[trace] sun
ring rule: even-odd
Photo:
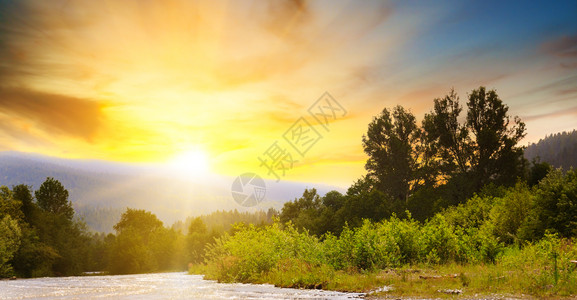
[[[210,171],[210,161],[209,157],[206,152],[199,149],[195,149],[182,152],[176,155],[169,163],[172,169],[184,175],[190,176],[207,175]]]

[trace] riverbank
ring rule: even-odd
[[[325,266],[314,267],[304,264],[275,269],[245,283],[272,284],[278,287],[292,288],[319,289],[347,292],[366,293],[368,299],[413,298],[419,299],[425,298],[508,299],[530,299],[534,298],[545,299],[573,299],[577,293],[576,279],[574,275],[569,277],[558,278],[556,285],[552,268],[533,269],[534,265],[523,268],[509,269],[502,265],[489,264],[471,265],[448,264],[434,267],[420,266],[408,266],[404,268],[393,268],[384,270],[364,271],[335,271]],[[207,274],[204,278],[210,280],[219,280],[207,265],[196,265],[190,268],[189,274]]]
[[[493,299],[497,295],[509,295],[522,298],[531,297],[556,299],[577,296],[577,265],[573,262],[577,256],[577,248],[573,240],[550,235],[537,242],[509,246],[484,240],[481,234],[463,234],[461,230],[445,226],[442,219],[421,226],[416,221],[393,219],[379,223],[365,222],[363,226],[353,230],[345,229],[339,237],[327,235],[322,241],[289,225],[282,229],[278,223],[260,228],[252,226],[238,228],[234,235],[226,235],[208,248],[206,254],[207,259],[204,264],[194,265],[188,270],[192,274],[204,274],[206,279],[215,280],[219,282],[266,283],[281,287],[330,290],[368,293],[379,289],[375,296],[429,298],[458,297],[469,298],[485,297]]]

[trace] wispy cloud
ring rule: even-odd
[[[0,87],[0,112],[17,115],[25,118],[35,125],[43,128],[48,132],[52,131],[56,134],[64,134],[84,139],[89,142],[95,135],[101,125],[105,120],[102,110],[102,104],[92,100],[78,98],[62,95],[50,94],[19,88],[5,88]]]
[[[551,112],[533,115],[529,116],[525,116],[523,119],[524,121],[529,122],[536,120],[543,119],[552,119],[564,116],[568,116],[570,117],[577,118],[577,106],[575,106],[569,109],[567,109],[559,110]]]
[[[572,36],[564,36],[547,41],[542,44],[540,48],[544,52],[549,54],[558,56],[563,57],[577,57],[577,34]]]

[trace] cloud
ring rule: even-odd
[[[288,1],[274,1],[266,2],[267,8],[267,13],[263,15],[265,19],[263,25],[274,34],[283,37],[295,37],[295,36],[303,25],[305,25],[311,16],[311,12],[307,0],[290,0]]]
[[[573,62],[575,63],[562,63],[560,64],[561,68],[566,69],[577,69],[577,62]]]
[[[510,95],[511,98],[518,97],[526,96],[537,93],[542,92],[560,95],[570,94],[574,87],[577,82],[577,74],[571,75],[561,78],[555,78],[555,80],[537,86],[533,88],[529,88],[518,93]],[[549,100],[549,103],[554,102],[554,100]],[[538,104],[543,105],[543,102]]]
[[[554,119],[563,116],[571,116],[577,118],[577,107],[574,107],[570,108],[561,110],[557,110],[552,112],[545,113],[522,117],[523,121],[527,122],[531,122],[536,120],[545,118]]]
[[[541,52],[547,54],[556,58],[561,69],[568,70],[572,70],[577,69],[577,34],[575,35],[567,35],[551,39],[541,44],[540,48]]]
[[[564,36],[549,40],[543,43],[540,48],[544,52],[553,55],[563,57],[577,57],[577,35],[570,36]]]
[[[27,119],[31,122],[42,128],[47,132],[52,132],[69,135],[91,141],[94,137],[105,118],[102,109],[102,104],[96,102],[92,100],[73,97],[63,95],[51,94],[20,88],[5,88],[0,87],[0,112],[10,115],[16,115]]]

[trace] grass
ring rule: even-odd
[[[549,260],[550,264],[531,264],[524,267],[512,268],[510,262],[506,260],[492,264],[465,265],[453,263],[433,266],[421,265],[370,271],[356,270],[335,270],[331,267],[326,265],[312,265],[305,262],[292,260],[284,260],[269,272],[264,272],[257,278],[245,282],[248,283],[268,283],[280,287],[319,289],[354,292],[370,292],[385,286],[392,287],[392,290],[369,294],[374,297],[472,298],[500,295],[525,298],[534,297],[545,299],[560,299],[574,297],[577,293],[577,271],[570,265],[560,267],[556,277],[553,266],[553,262]],[[206,279],[219,280],[209,265],[202,264],[192,266],[189,272],[195,274],[205,274]],[[461,290],[461,295],[448,294],[447,290]],[[523,253],[517,252],[508,255],[520,255]]]
[[[511,269],[499,264],[463,265],[449,264],[430,268],[393,269],[386,271],[380,271],[379,277],[383,279],[386,285],[393,287],[392,291],[380,294],[401,297],[447,297],[452,298],[456,296],[441,291],[459,290],[463,293],[459,295],[466,298],[475,297],[482,297],[498,295],[505,295],[525,298],[530,296],[542,298],[556,299],[573,296],[577,294],[576,276],[574,271],[567,281],[559,281],[555,284],[551,270],[547,268],[530,270],[530,268],[524,269]]]

